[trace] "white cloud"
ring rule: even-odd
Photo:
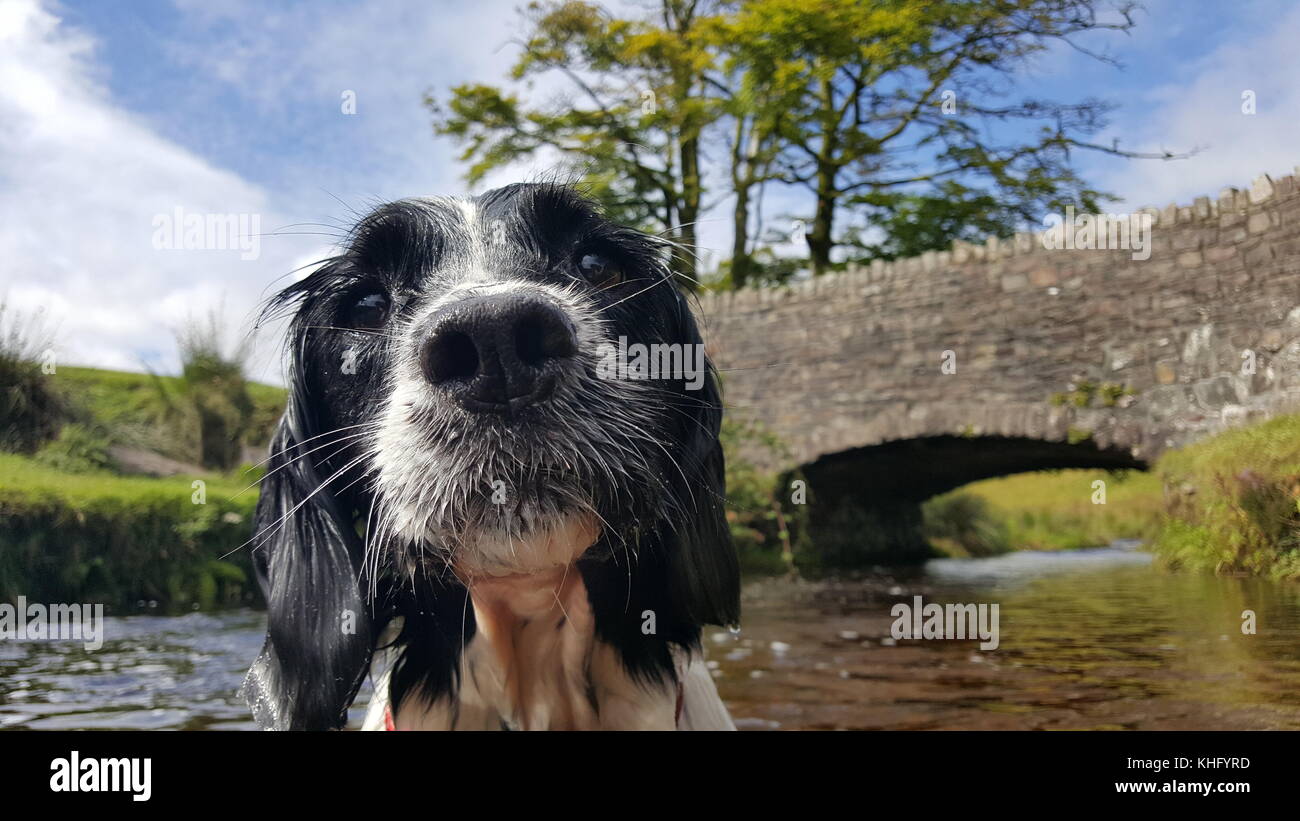
[[[358,116],[340,121],[367,150],[350,152],[344,137],[316,133],[303,136],[330,149],[326,165],[289,155],[278,179],[251,181],[160,134],[154,121],[117,103],[105,83],[95,39],[65,22],[48,2],[7,0],[0,6],[0,295],[22,311],[42,310],[57,324],[60,361],[137,370],[176,368],[174,332],[187,321],[221,306],[231,342],[250,329],[260,302],[300,266],[330,254],[329,238],[307,233],[317,230],[336,235],[373,201],[454,190],[462,188],[450,145],[435,143],[420,95],[439,76],[499,78],[512,56],[464,33],[490,31],[502,40],[512,7],[506,0],[451,9],[383,1],[324,12],[310,4],[270,13],[259,3],[209,4],[177,0],[179,35],[166,45],[177,69],[193,74],[194,93],[153,117],[198,117],[203,137],[259,128],[268,117],[293,118],[320,102],[337,110],[343,89],[358,92]],[[260,257],[244,262],[237,251],[154,249],[154,217],[179,207],[189,214],[257,214],[261,223]],[[278,327],[261,331],[253,362],[256,377],[279,382]],[[243,105],[232,114],[206,102],[220,92],[236,94]],[[331,224],[328,229],[301,226],[314,220]]]
[[[1198,195],[1216,196],[1223,186],[1243,187],[1264,172],[1275,177],[1291,173],[1300,160],[1300,47],[1300,7],[1289,3],[1267,9],[1257,7],[1247,16],[1252,32],[1227,34],[1215,49],[1175,69],[1179,80],[1152,87],[1128,105],[1101,142],[1121,138],[1121,147],[1137,150],[1184,150],[1198,145],[1202,150],[1190,159],[1174,161],[1139,160],[1107,163],[1098,181],[1101,188],[1122,195],[1130,206],[1163,206],[1171,202],[1187,204]],[[1242,114],[1242,93],[1248,89],[1256,95],[1257,114]],[[1184,7],[1166,7],[1159,19],[1184,13]],[[1159,27],[1155,13],[1146,25]]]
[[[227,321],[234,329],[253,307],[267,273],[283,267],[293,249],[264,243],[260,259],[242,262],[237,251],[154,249],[153,218],[179,207],[190,213],[260,213],[265,231],[289,221],[275,216],[263,189],[158,136],[139,118],[115,105],[97,75],[95,44],[86,34],[67,28],[56,15],[32,0],[11,0],[0,6],[0,221],[0,290],[18,310],[43,310],[60,327],[56,347],[63,362],[111,367],[175,369],[173,332],[190,316],[201,317],[225,299]]]
[[[381,0],[320,10],[311,4],[271,10],[251,0],[216,4],[195,0],[176,0],[179,21],[161,70],[180,71],[196,93],[145,116],[113,100],[94,38],[70,26],[40,0],[1,0],[0,5],[0,295],[27,309],[43,308],[59,322],[61,361],[139,370],[142,359],[163,370],[175,368],[173,330],[221,304],[232,333],[247,328],[256,307],[292,270],[329,254],[328,237],[288,235],[315,229],[286,227],[316,221],[342,226],[374,200],[463,190],[455,145],[434,138],[419,96],[430,88],[443,95],[454,81],[502,82],[517,52],[506,40],[516,27],[515,0],[498,0],[456,5]],[[1179,163],[1109,161],[1092,166],[1098,186],[1125,196],[1133,206],[1180,201],[1245,182],[1261,172],[1287,173],[1300,158],[1300,84],[1300,7],[1281,4],[1240,27],[1263,32],[1252,39],[1226,34],[1219,46],[1177,70],[1178,81],[1150,87],[1124,106],[1103,142],[1118,136],[1129,148],[1208,146],[1199,157]],[[190,213],[259,213],[264,236],[259,259],[241,262],[238,251],[171,251],[152,248],[153,218],[179,207]],[[194,149],[162,134],[189,117],[203,135],[236,151],[262,127],[286,127],[304,155],[288,150],[271,158],[276,173],[238,173],[212,160],[204,139]],[[1155,55],[1171,50],[1180,7],[1159,2],[1135,32],[1133,46]],[[810,207],[805,193],[772,187],[764,210],[769,229]],[[700,225],[701,245],[729,253],[729,215],[723,206]],[[275,328],[264,330],[254,361],[258,377],[279,379]],[[325,130],[297,122],[326,107],[337,112],[343,90],[357,92],[358,115],[331,117]],[[555,157],[493,174],[493,185],[543,175],[554,167]],[[1242,89],[1257,92],[1258,114],[1240,114]],[[233,113],[211,104],[219,92],[240,101]],[[546,95],[556,87],[542,81],[533,92]],[[1122,89],[1143,88],[1125,76]]]
[[[516,0],[488,0],[459,4],[379,0],[330,6],[326,11],[310,3],[272,11],[259,2],[240,0],[215,4],[204,0],[174,0],[186,20],[179,37],[167,46],[172,59],[203,77],[211,75],[266,116],[310,131],[303,138],[328,149],[332,160],[328,168],[287,168],[285,185],[298,195],[319,199],[322,184],[353,208],[368,200],[462,191],[462,168],[454,159],[457,147],[433,137],[430,115],[421,102],[425,91],[445,95],[450,85],[475,80],[500,82],[519,50],[507,42],[516,27]],[[341,114],[343,92],[355,93],[356,114]],[[327,128],[318,128],[309,113],[332,112]],[[321,201],[331,214],[346,216],[343,204]],[[364,144],[364,152],[349,153],[349,145]]]
[[[420,94],[437,80],[500,79],[513,54],[482,38],[483,30],[504,41],[513,0],[459,7],[379,2],[321,11],[310,4],[270,13],[259,3],[209,4],[177,0],[180,35],[167,46],[177,68],[194,74],[195,94],[154,117],[200,116],[204,136],[258,128],[267,117],[293,118],[321,101],[337,110],[343,89],[358,92],[358,115],[341,121],[366,151],[355,153],[339,135],[304,134],[304,141],[321,141],[330,150],[327,165],[288,156],[279,179],[251,181],[160,134],[152,120],[115,102],[105,82],[95,39],[65,22],[50,4],[36,0],[5,0],[0,7],[0,295],[22,311],[42,310],[58,324],[60,361],[106,367],[176,369],[174,332],[187,320],[222,306],[230,341],[250,329],[259,303],[295,269],[330,253],[329,238],[306,233],[323,230],[335,236],[372,202],[405,196],[452,192],[463,187],[450,145],[435,142]],[[154,249],[154,217],[180,208],[197,214],[258,214],[261,221],[261,256],[242,262],[237,251]],[[253,364],[256,377],[279,382],[278,328],[260,331]],[[205,91],[237,94],[244,106],[232,115],[204,102]],[[337,227],[326,229],[300,226],[315,220]]]

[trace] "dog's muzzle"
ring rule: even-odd
[[[428,320],[428,330],[419,344],[421,372],[431,385],[448,395],[468,412],[512,415],[549,397],[562,373],[579,351],[575,327],[560,307],[541,295],[511,293],[468,297],[436,311]]]

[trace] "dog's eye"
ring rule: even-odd
[[[580,253],[577,258],[577,266],[579,271],[589,282],[598,287],[605,288],[620,284],[623,280],[623,273],[616,263],[607,256],[597,253]]]
[[[362,329],[370,329],[377,328],[383,324],[388,314],[390,304],[387,295],[380,292],[366,294],[357,299],[348,310],[347,321],[352,327]]]

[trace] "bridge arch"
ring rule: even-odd
[[[823,562],[840,565],[922,559],[931,554],[922,532],[921,505],[925,500],[978,480],[1031,471],[1076,468],[1119,470],[1148,468],[1146,463],[1128,449],[1099,447],[1090,437],[1074,442],[1017,436],[983,436],[967,434],[930,436],[889,441],[826,455],[798,469],[798,475],[807,482],[808,495],[817,513],[809,518],[810,534]]]
[[[808,512],[814,521],[855,508],[888,530],[887,512],[895,510],[904,530],[923,498],[979,478],[1048,467],[1142,467],[1161,453],[1232,425],[1300,407],[1300,190],[1294,177],[1262,177],[1245,190],[1225,189],[1217,199],[1199,197],[1192,205],[1142,209],[1153,216],[1149,258],[1137,259],[1127,250],[1051,250],[1028,234],[892,262],[857,267],[782,288],[706,294],[699,299],[706,344],[722,375],[724,399],[731,415],[776,435],[787,451],[781,456],[755,449],[744,455],[779,474],[801,466],[818,501]]]

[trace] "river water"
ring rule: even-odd
[[[720,691],[741,729],[1300,729],[1300,584],[1163,572],[1130,543],[1111,547],[1059,553],[1022,552],[989,559],[935,560],[917,569],[815,581],[766,578],[745,586],[742,631],[709,630],[704,638]],[[104,647],[89,653],[77,642],[0,642],[0,728],[252,729],[247,710],[234,692],[262,641],[264,617],[259,611],[237,610],[169,617],[144,615],[107,619]],[[999,647],[982,652],[978,640],[892,640],[890,608],[920,595],[925,603],[998,603]],[[1242,634],[1244,610],[1255,611],[1255,634]],[[363,692],[352,712],[358,724],[368,694]]]

